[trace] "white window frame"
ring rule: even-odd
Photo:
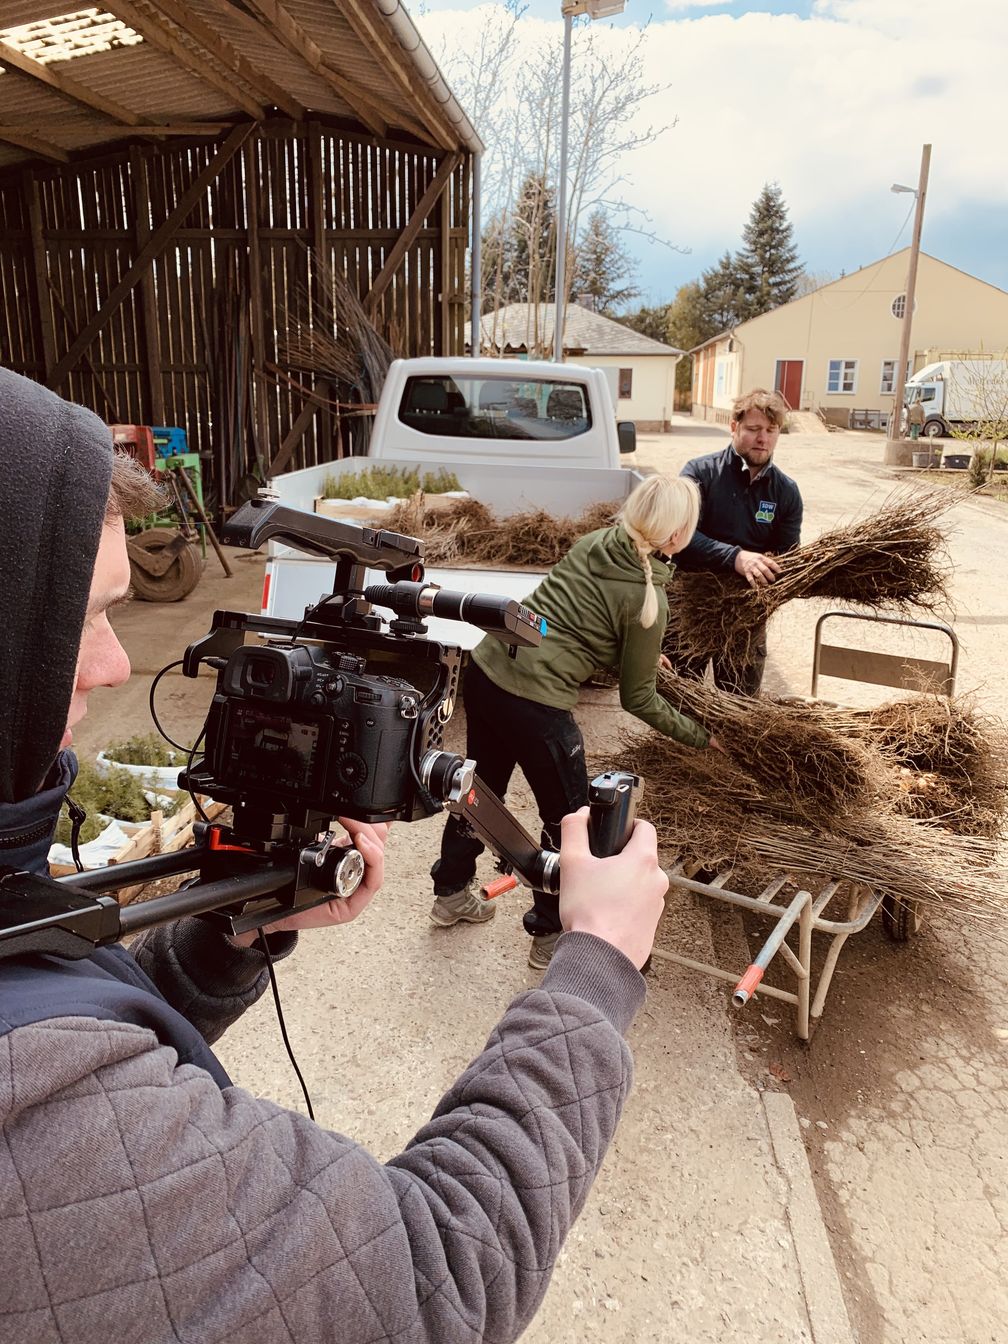
[[[880,395],[895,395],[895,374],[898,363],[898,359],[888,359],[882,361],[880,375]],[[886,387],[886,367],[891,365],[891,372],[892,376],[890,385]],[[910,361],[908,359],[904,382],[904,386],[910,375]]]
[[[858,368],[859,361],[855,359],[838,358],[828,360],[826,381],[827,395],[856,395]],[[837,376],[838,384],[835,388],[832,384],[832,371],[834,364],[839,366]],[[849,369],[850,386],[846,386]]]

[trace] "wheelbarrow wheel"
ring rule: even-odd
[[[882,901],[881,910],[883,930],[890,939],[896,942],[908,942],[918,933],[922,922],[919,900],[887,896]]]
[[[205,560],[196,547],[186,543],[161,575],[153,575],[145,571],[139,563],[131,562],[131,583],[135,595],[142,600],[161,603],[179,601],[190,593],[199,581],[205,566]],[[131,547],[141,549],[153,557],[175,543],[179,535],[176,529],[154,527],[129,539]]]

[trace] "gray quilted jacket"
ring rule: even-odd
[[[190,1341],[194,1344],[338,1341],[342,1344],[451,1344],[515,1340],[527,1324],[545,1292],[557,1254],[602,1162],[630,1084],[632,1061],[622,1036],[644,996],[643,978],[621,953],[587,933],[563,936],[541,986],[515,998],[485,1046],[403,1153],[383,1166],[356,1143],[234,1086],[221,1089],[204,1068],[184,1063],[147,1028],[130,1023],[67,1015],[12,1028],[0,1040],[0,1336],[7,1344]],[[212,1037],[213,1014],[233,1020],[236,1003],[190,982],[176,957],[177,998]]]
[[[541,987],[514,1000],[487,1045],[402,1154],[383,1166],[352,1141],[233,1086],[208,1047],[266,987],[263,961],[197,921],[185,920],[79,962],[38,955],[0,962],[0,1340],[5,1344],[130,1344],[300,1341],[304,1344],[453,1344],[515,1340],[540,1302],[561,1244],[584,1201],[614,1131],[630,1081],[631,1063],[623,1035],[644,996],[644,980],[621,952],[585,933],[564,934]],[[0,797],[0,865],[40,872],[72,764],[60,747],[112,467],[111,435],[96,417],[17,375],[0,369]],[[0,921],[19,914],[0,900]]]

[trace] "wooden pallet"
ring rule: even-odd
[[[152,811],[149,822],[139,828],[108,862],[109,866],[124,863],[156,854],[177,852],[193,843],[193,828],[198,817],[194,801],[190,799],[175,813],[166,819],[160,809]],[[213,820],[226,810],[225,804],[207,799],[200,799],[206,818]],[[143,888],[143,883],[118,890],[117,897],[122,904],[130,903]],[[54,876],[63,876],[77,871],[73,866],[51,864],[50,870]]]

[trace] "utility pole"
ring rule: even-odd
[[[561,129],[559,171],[559,186],[556,219],[557,236],[555,269],[553,355],[554,362],[561,363],[563,359],[563,337],[566,301],[567,205],[567,169],[571,68],[571,52],[573,19],[581,7],[566,2],[562,7],[564,27],[561,104]]]
[[[624,10],[627,0],[561,0],[561,12],[564,22],[564,34],[561,100],[561,128],[557,214],[557,233],[554,296],[553,360],[558,363],[563,362],[563,335],[565,318],[567,279],[566,274],[567,242],[567,169],[570,107],[571,51],[573,18],[585,14],[592,20],[616,16]]]
[[[904,402],[904,389],[910,352],[912,320],[923,217],[930,163],[931,144],[924,144],[922,153],[909,264],[899,356],[894,377],[895,396],[892,421],[884,452],[884,465],[911,466],[911,448],[902,433],[902,417]],[[893,190],[913,190],[894,186]]]

